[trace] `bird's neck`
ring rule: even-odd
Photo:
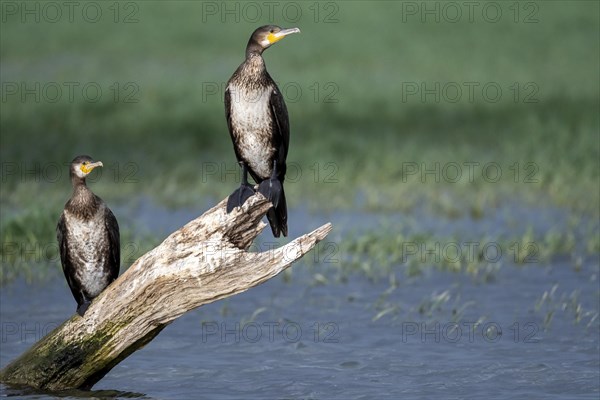
[[[88,219],[94,216],[99,206],[98,198],[94,194],[87,186],[84,178],[75,177],[72,178],[73,192],[71,197],[67,204],[68,210],[72,213],[83,219]]]
[[[266,68],[264,60],[261,54],[254,52],[250,52],[252,53],[247,53],[245,62],[243,63],[245,72],[248,74],[258,74],[256,75],[264,74]]]
[[[246,59],[240,66],[234,75],[233,81],[247,88],[260,88],[269,84],[269,79],[264,60],[260,54],[252,53]]]
[[[255,41],[251,38],[248,43],[246,49],[246,56],[247,60],[251,55],[256,55],[261,56],[263,52],[265,49],[261,46]]]

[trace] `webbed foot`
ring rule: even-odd
[[[227,202],[227,213],[230,213],[234,208],[242,206],[246,201],[250,197],[255,194],[254,190],[252,186],[246,183],[247,184],[243,184],[230,195]]]

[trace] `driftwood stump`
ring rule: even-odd
[[[0,382],[11,385],[23,385],[46,390],[59,390],[75,388],[89,389],[122,360],[149,342],[166,326],[184,313],[200,306],[247,290],[277,275],[309,251],[330,232],[332,226],[328,223],[280,248],[258,253],[247,252],[248,247],[266,225],[261,220],[271,205],[262,195],[258,194],[249,199],[242,208],[226,214],[226,199],[204,214],[170,235],[158,246],[142,256],[124,273],[93,301],[83,318],[76,314],[42,339],[0,372]]]

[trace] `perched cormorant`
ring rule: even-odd
[[[228,81],[225,93],[225,108],[227,121],[236,156],[242,168],[242,182],[239,188],[229,197],[227,207],[228,212],[241,205],[254,193],[253,187],[248,184],[247,174],[249,173],[259,186],[258,191],[273,203],[273,207],[268,211],[267,215],[274,237],[287,236],[287,208],[283,185],[286,169],[286,161],[289,144],[289,123],[287,110],[284,99],[275,83],[267,71],[262,56],[263,51],[286,36],[301,31],[297,28],[283,29],[277,26],[270,25],[260,27],[254,31],[246,47],[246,58]]]
[[[70,176],[73,188],[73,193],[65,206],[57,226],[57,236],[63,270],[69,286],[78,305],[77,312],[82,317],[92,300],[96,297],[112,282],[118,277],[120,266],[120,237],[119,228],[116,218],[106,204],[86,186],[86,177],[94,168],[103,166],[102,162],[94,162],[91,157],[83,155],[75,158],[70,164]]]

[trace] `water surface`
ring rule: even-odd
[[[325,263],[298,262],[292,271],[237,296],[190,311],[165,329],[154,341],[119,364],[94,387],[93,397],[190,399],[283,398],[321,399],[426,398],[543,398],[598,399],[600,389],[599,304],[599,255],[584,252],[579,266],[575,269],[572,255],[559,255],[533,265],[515,265],[508,256],[500,259],[489,280],[432,268],[424,268],[422,275],[408,276],[402,264],[392,269],[395,284],[354,271],[339,279],[340,264],[345,261],[344,248]],[[336,226],[331,240],[386,224],[443,235],[455,234],[468,240],[483,234],[492,236],[524,231],[528,225],[538,232],[568,229],[568,212],[558,209],[510,205],[476,221],[467,216],[450,220],[417,213],[411,216],[362,214],[338,212],[321,216],[299,209],[290,215],[292,237],[332,220]],[[75,304],[62,277],[58,274],[45,283],[29,285],[20,279],[3,288],[0,296],[2,329],[0,365],[5,365],[75,312]],[[198,214],[195,210],[171,212],[144,200],[136,206],[118,210],[147,230],[164,236]],[[3,388],[2,393],[20,398],[43,399],[55,397]],[[74,391],[64,395],[78,398],[85,393]],[[271,240],[266,232],[260,237],[263,242]],[[575,232],[582,241],[585,228]]]

